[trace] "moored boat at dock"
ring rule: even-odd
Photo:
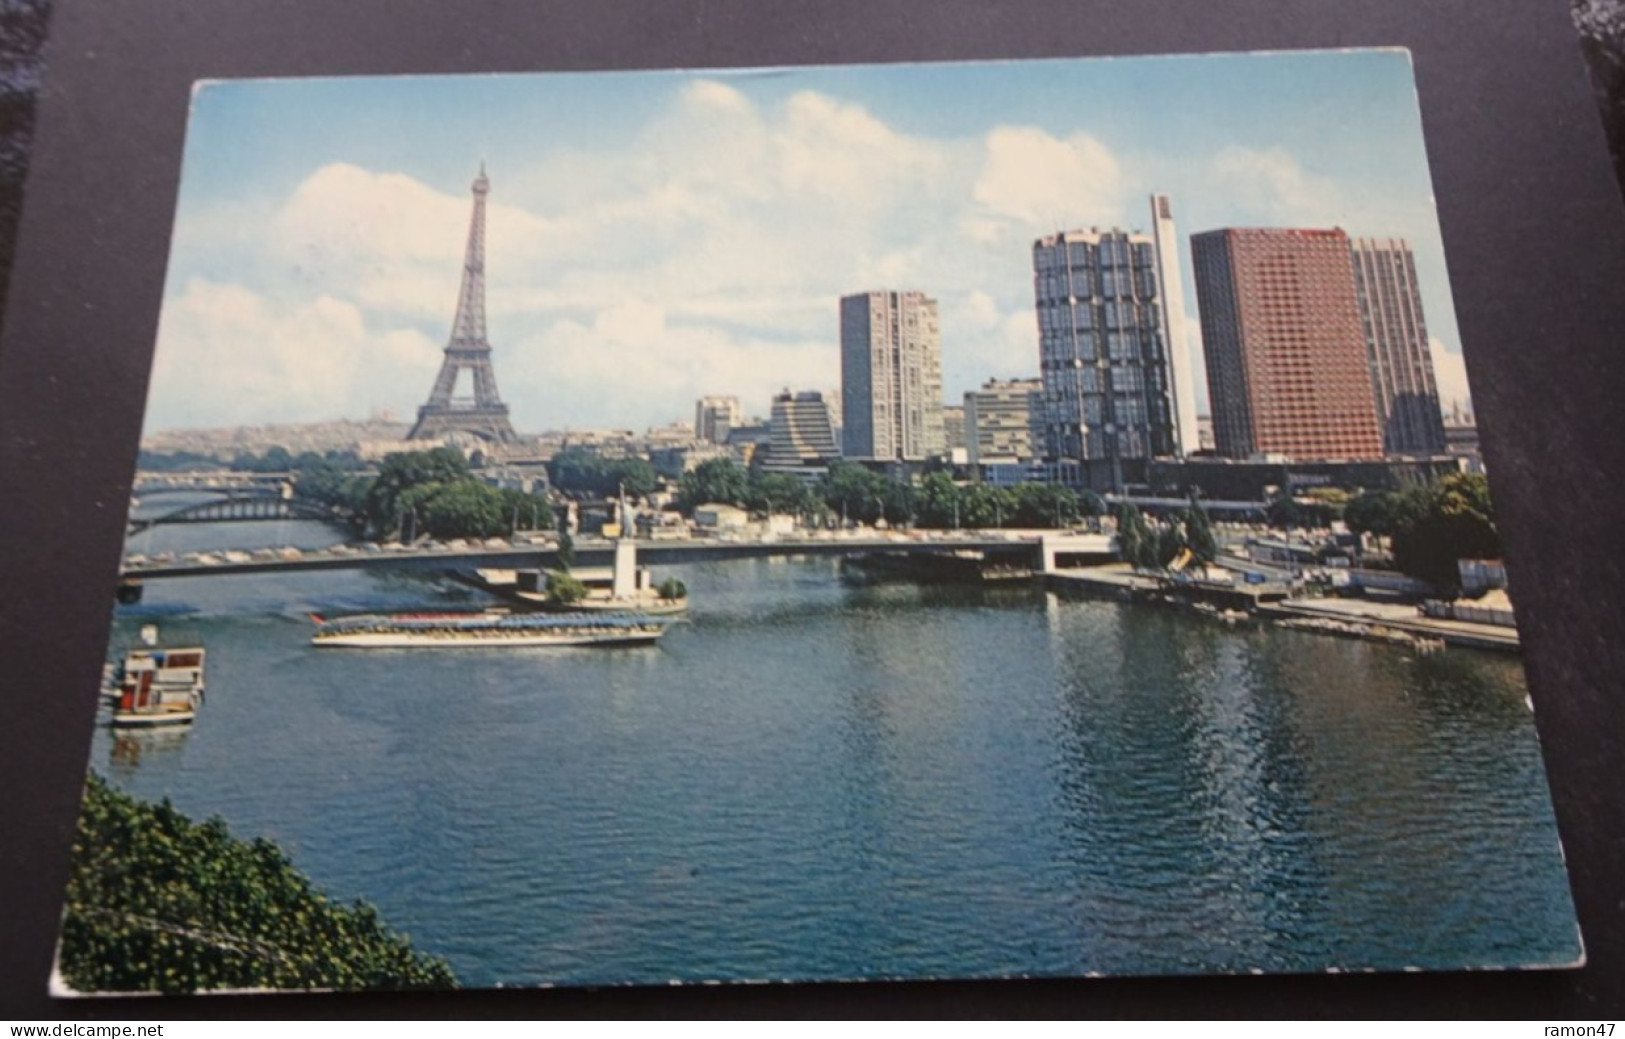
[[[490,646],[524,647],[640,645],[658,641],[673,621],[641,613],[514,614],[501,612],[371,614],[329,619],[313,617],[319,626],[311,641],[317,646],[363,648]]]

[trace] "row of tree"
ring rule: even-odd
[[[1352,532],[1374,535],[1387,541],[1396,569],[1446,590],[1459,587],[1459,559],[1499,557],[1502,551],[1486,478],[1481,474],[1454,474],[1433,483],[1399,490],[1319,495],[1305,506],[1284,498],[1272,503],[1267,515],[1271,525],[1290,530],[1315,509],[1313,519],[1319,526],[1339,517]],[[1210,520],[1194,496],[1188,509],[1161,521],[1148,521],[1132,506],[1121,506],[1117,511],[1118,543],[1123,559],[1142,569],[1164,569],[1187,548],[1194,562],[1210,563],[1218,551]]]
[[[236,840],[219,818],[195,824],[165,800],[158,804],[139,801],[90,775],[73,847],[73,863],[67,891],[59,960],[62,977],[78,991],[153,991],[177,993],[226,988],[402,989],[455,987],[458,980],[444,960],[415,951],[408,939],[390,930],[369,903],[340,904],[316,889],[270,840]]]
[[[702,503],[732,504],[756,512],[800,515],[821,523],[830,519],[871,524],[883,519],[889,524],[942,529],[1011,527],[1028,528],[1057,528],[1075,523],[1082,517],[1102,515],[1105,505],[1098,496],[1048,484],[1027,483],[1008,488],[984,484],[958,485],[946,470],[929,471],[917,484],[892,479],[855,462],[836,461],[814,486],[790,475],[743,468],[727,459],[713,459],[682,476],[677,495],[678,507],[687,514]]]
[[[1429,485],[1394,491],[1368,491],[1350,500],[1343,511],[1343,519],[1352,532],[1372,534],[1387,539],[1395,566],[1405,573],[1444,588],[1459,587],[1459,559],[1501,557],[1502,548],[1486,477],[1482,474],[1456,473]]]
[[[1210,518],[1198,499],[1193,494],[1189,507],[1172,516],[1149,522],[1134,505],[1120,505],[1116,511],[1118,550],[1123,559],[1138,569],[1168,569],[1182,554],[1189,553],[1188,562],[1204,565],[1212,563],[1218,555],[1219,547]]]
[[[616,497],[622,489],[630,496],[641,497],[654,492],[660,483],[652,465],[645,459],[629,457],[613,458],[604,457],[586,448],[576,446],[563,448],[547,463],[550,484],[561,491],[603,498]]]
[[[430,450],[392,454],[384,459],[376,475],[357,474],[325,460],[296,471],[296,491],[304,498],[326,504],[347,515],[358,533],[381,541],[426,536],[444,539],[506,535],[519,528],[542,529],[552,527],[552,508],[531,495],[490,486],[474,475],[460,452],[444,447]]]

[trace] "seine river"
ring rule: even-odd
[[[315,650],[307,614],[465,602],[470,594],[432,579],[358,572],[154,582],[141,606],[120,608],[113,641],[126,646],[143,621],[208,645],[208,702],[190,733],[128,737],[97,729],[90,765],[145,798],[167,796],[194,818],[221,815],[239,836],[270,836],[331,896],[369,899],[422,949],[445,956],[468,985],[514,984],[1428,968],[1570,962],[1579,954],[1576,928],[1519,659],[1456,649],[1433,654],[1274,629],[1241,629],[1157,608],[1061,599],[1037,589],[851,587],[832,561],[747,561],[679,568],[693,595],[693,616],[654,647],[630,649]],[[335,535],[312,524],[158,528],[135,550],[330,543]]]

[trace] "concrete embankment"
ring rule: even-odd
[[[1189,608],[1233,622],[1245,616],[1277,623],[1296,630],[1414,646],[1445,645],[1510,652],[1521,651],[1516,628],[1427,617],[1410,604],[1357,599],[1323,599],[1289,598],[1287,590],[1279,585],[1233,586],[1194,581],[1174,581],[1134,572],[1126,566],[1109,566],[1044,574],[1045,586],[1062,593]]]

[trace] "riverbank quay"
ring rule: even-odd
[[[1102,566],[1055,571],[1042,574],[1043,585],[1058,592],[1113,598],[1125,601],[1162,602],[1193,606],[1202,605],[1224,611],[1256,612],[1261,605],[1286,600],[1290,591],[1281,584],[1232,584],[1195,580],[1173,580],[1136,572],[1125,563]]]
[[[1327,598],[1323,599],[1295,599],[1269,605],[1260,610],[1260,615],[1277,620],[1318,620],[1341,626],[1349,635],[1378,636],[1388,632],[1441,641],[1447,645],[1516,653],[1521,652],[1521,642],[1516,628],[1424,616],[1415,605],[1364,599]],[[1328,626],[1328,633],[1340,633]]]
[[[1276,584],[1230,586],[1210,582],[1173,580],[1136,572],[1126,565],[1116,565],[1055,572],[1043,575],[1043,586],[1061,593],[1185,607],[1233,621],[1242,619],[1241,615],[1315,633],[1399,643],[1440,643],[1450,646],[1518,653],[1522,649],[1516,628],[1424,616],[1415,605],[1390,601],[1344,598],[1293,598],[1286,587]]]

